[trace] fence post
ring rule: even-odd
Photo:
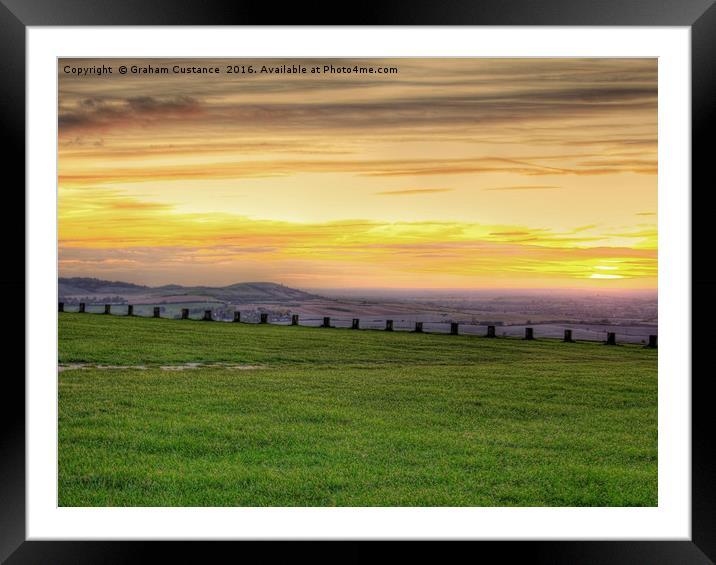
[[[352,324],[351,328],[354,329],[359,329],[360,327],[360,321],[358,318],[354,318],[353,320],[352,318]]]
[[[657,348],[657,335],[649,335],[649,339],[647,347],[652,348]]]
[[[492,338],[496,337],[495,330],[495,326],[493,325],[488,325],[487,328],[487,332],[486,337],[491,338]]]
[[[85,313],[85,304],[86,303],[83,302],[79,303],[79,313]]]
[[[188,319],[189,317],[189,309],[187,308],[182,308],[181,311],[181,319]]]
[[[205,310],[203,318],[203,321],[212,321],[212,311],[210,310]]]
[[[111,312],[111,305],[109,304],[105,304],[104,309],[104,314],[110,314]]]
[[[458,323],[454,322],[451,322],[451,326],[450,333],[452,335],[458,335]]]
[[[127,308],[127,316],[132,316],[134,315],[133,310],[133,305],[129,304]]]
[[[386,320],[386,325],[385,330],[388,331],[393,331],[393,320]]]
[[[292,314],[291,321],[291,325],[297,326],[298,324],[299,326],[299,315],[297,314]]]
[[[58,305],[58,312],[64,312],[64,302],[59,302]]]
[[[616,336],[615,332],[608,332],[607,335],[607,339],[606,344],[609,345],[616,345]]]
[[[413,330],[417,333],[422,333],[423,331],[423,322],[415,322],[415,330]]]
[[[564,332],[564,337],[563,341],[566,342],[573,342],[572,335],[572,330],[570,329],[565,329]]]
[[[534,338],[534,332],[532,327],[526,327],[525,330],[525,339],[528,340],[533,340]]]
[[[263,324],[267,324],[268,322],[268,313],[260,313],[260,323]]]
[[[321,327],[328,328],[330,327],[330,317],[323,317],[323,323]]]
[[[153,317],[155,318],[159,318],[160,316],[160,307],[154,307],[153,310]]]
[[[241,316],[240,311],[234,311],[233,322],[238,323],[241,321]]]

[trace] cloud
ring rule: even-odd
[[[136,210],[156,212],[159,211],[169,210],[173,208],[173,206],[168,204],[140,201],[132,199],[124,199],[110,204],[110,208],[117,210]]]
[[[510,191],[533,190],[545,190],[556,189],[560,188],[559,186],[549,185],[517,185],[515,186],[491,187],[481,189],[487,191]]]
[[[165,143],[146,145],[141,142],[128,146],[106,146],[100,138],[94,139],[87,136],[78,136],[64,141],[60,144],[65,158],[82,159],[89,161],[96,161],[98,157],[97,147],[101,147],[101,156],[114,162],[152,157],[165,158],[207,155],[261,155],[275,153],[308,154],[314,155],[346,155],[352,153],[348,150],[339,148],[329,142],[314,142],[308,148],[305,140],[295,139],[287,139],[280,141],[257,141],[239,140],[213,141],[207,140],[198,145],[196,139],[184,140],[172,140]]]
[[[449,188],[426,188],[422,189],[409,189],[399,190],[385,191],[374,193],[377,195],[411,195],[420,194],[439,193],[450,192],[454,190]]]
[[[186,180],[256,178],[293,175],[303,173],[347,173],[377,177],[460,175],[484,173],[509,173],[530,176],[576,175],[581,176],[627,172],[645,174],[656,174],[656,162],[652,168],[637,166],[629,158],[623,161],[613,160],[599,168],[583,168],[578,165],[567,167],[556,167],[528,161],[489,156],[477,156],[472,158],[418,159],[364,159],[358,160],[336,159],[264,160],[228,162],[205,162],[200,167],[194,164],[178,165],[160,165],[142,168],[111,165],[104,168],[98,166],[76,173],[60,172],[59,179],[61,184],[80,185],[110,183],[157,182],[163,180]],[[518,187],[495,187],[491,190],[538,190],[548,189],[548,185],[527,185],[532,188]],[[549,189],[558,187],[549,185]]]
[[[345,66],[391,64],[401,67],[398,76],[361,75],[268,77],[253,74],[242,77],[240,90],[231,75],[216,76],[209,81],[198,81],[172,75],[83,78],[81,82],[60,72],[60,136],[78,129],[88,130],[141,126],[153,115],[163,115],[165,128],[180,127],[231,131],[237,134],[248,131],[299,132],[329,131],[340,132],[420,132],[425,128],[454,132],[457,128],[514,127],[595,119],[616,118],[617,123],[637,113],[655,114],[657,94],[655,60],[633,60],[537,59],[532,60],[440,59],[358,60],[334,60]],[[186,65],[188,60],[145,60],[141,64]],[[296,60],[260,60],[256,64],[274,66]],[[235,60],[205,61],[210,64],[235,64]],[[305,65],[326,63],[322,60],[300,60]],[[105,60],[107,64],[138,63],[134,61]]]
[[[528,231],[502,231],[500,232],[490,232],[490,234],[488,235],[495,236],[523,236],[528,235],[531,233]]]
[[[141,96],[130,97],[125,99],[112,97],[95,97],[76,100],[74,105],[67,105],[60,110],[58,118],[58,127],[60,135],[74,134],[78,131],[90,132],[95,131],[105,131],[116,127],[156,125],[168,120],[177,119],[185,119],[200,113],[198,101],[190,96],[179,95],[159,97]]]
[[[530,90],[492,94],[476,93],[461,95],[436,94],[423,96],[384,97],[358,102],[321,101],[266,101],[258,103],[242,103],[202,100],[200,114],[198,102],[188,95],[164,101],[148,97],[104,100],[91,107],[80,105],[60,114],[59,126],[61,135],[80,129],[105,129],[113,127],[142,125],[160,116],[170,124],[183,123],[187,128],[193,124],[233,130],[267,128],[277,131],[349,130],[356,131],[399,128],[405,131],[428,127],[448,129],[457,126],[492,126],[572,120],[605,116],[617,116],[656,108],[656,91],[652,88],[567,88],[545,91]]]

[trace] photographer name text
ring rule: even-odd
[[[62,70],[64,74],[79,77],[100,77],[114,75],[223,75],[229,74],[240,75],[330,75],[353,74],[369,75],[398,74],[398,67],[328,64],[309,66],[298,64],[264,65],[250,64],[246,65],[238,64],[231,64],[218,66],[214,65],[207,66],[174,64],[165,66],[147,65],[119,65],[79,66],[65,65]]]

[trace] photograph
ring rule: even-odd
[[[57,62],[57,506],[62,507],[658,507],[658,178],[658,57],[151,58],[58,57]]]

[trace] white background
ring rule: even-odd
[[[27,283],[27,539],[160,539],[321,538],[628,539],[690,539],[690,308],[691,275],[690,214],[690,28],[571,28],[519,27],[335,28],[168,27],[44,28],[32,27],[27,29]],[[499,57],[659,57],[659,405],[659,506],[655,508],[57,508],[57,323],[57,250],[56,187],[57,57],[439,57],[462,56]]]

